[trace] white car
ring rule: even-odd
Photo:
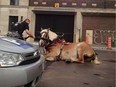
[[[44,56],[38,51],[40,51],[38,46],[30,44],[24,41],[14,38],[12,38],[4,36],[0,36],[0,87],[36,87],[37,84],[39,79],[41,76],[44,69]]]

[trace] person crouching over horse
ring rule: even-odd
[[[23,38],[23,33],[25,30],[26,34],[28,34],[30,37],[35,38],[35,35],[32,34],[29,30],[29,23],[30,23],[30,20],[28,18],[21,22],[17,23],[13,26],[13,28],[10,30],[10,33],[7,34],[7,36],[15,37],[15,38],[21,39],[21,40],[24,40],[24,38]],[[11,32],[12,32],[12,33]],[[11,34],[10,34],[11,33]]]

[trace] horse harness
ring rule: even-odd
[[[46,37],[40,37],[40,39],[48,41],[49,40],[49,36],[48,33],[49,35],[49,30],[48,28],[47,32],[42,32],[41,35],[44,33],[46,34],[44,36]]]
[[[60,37],[58,37],[52,41],[50,40],[49,39],[49,34],[48,36],[49,32],[49,28],[47,32],[42,32],[41,35],[44,33],[45,33],[45,37],[39,39],[41,39],[47,41],[49,42],[47,43],[51,43],[47,45],[46,48],[49,52],[49,49],[53,46],[58,42],[60,41]],[[63,43],[60,48],[60,52],[56,58],[57,61],[61,60],[61,57],[62,51],[64,47],[64,45],[67,43]]]
[[[45,47],[49,45],[50,42],[51,44],[51,40],[49,38],[49,30],[48,28],[47,32],[44,32],[40,33],[40,37],[39,38],[43,40],[46,44],[46,46]],[[44,36],[42,38],[42,34],[44,33]]]

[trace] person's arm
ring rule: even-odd
[[[27,29],[24,31],[30,36],[33,38],[35,38],[35,35],[34,35]]]

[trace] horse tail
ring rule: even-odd
[[[91,61],[92,63],[97,64],[101,64],[101,61],[99,60],[97,55],[98,55],[93,49],[94,53],[94,60]]]

